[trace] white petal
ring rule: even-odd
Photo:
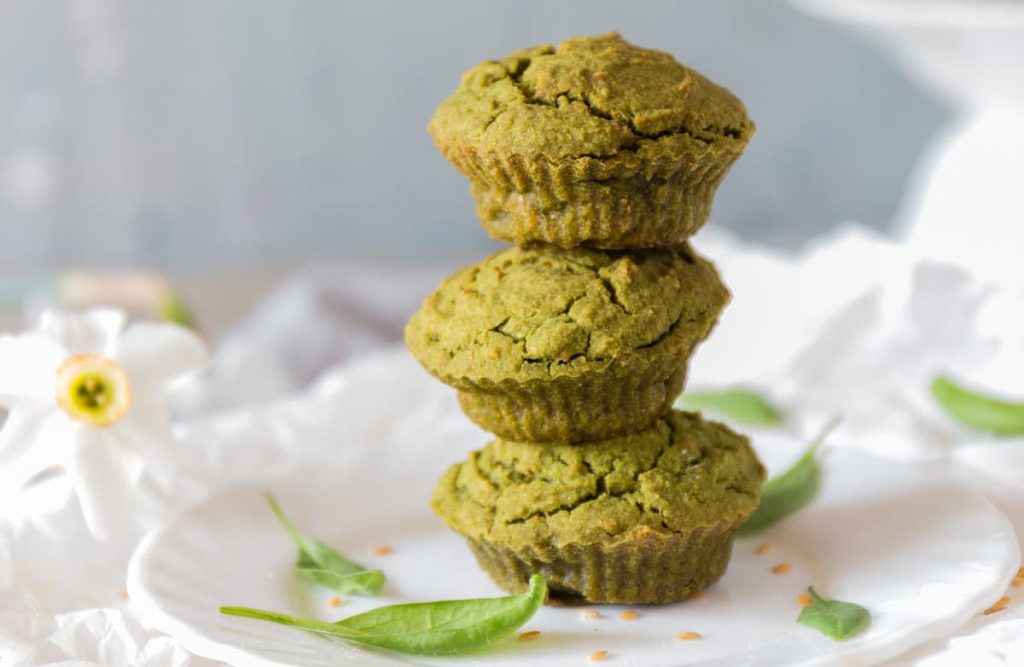
[[[109,356],[119,333],[124,327],[126,316],[122,310],[111,308],[95,308],[80,312],[67,312],[50,309],[43,312],[39,321],[39,330],[46,336],[62,346],[71,354],[98,354]]]
[[[153,393],[155,398],[161,392],[165,384],[176,377],[201,368],[208,362],[207,348],[201,339],[188,329],[172,324],[142,322],[131,324],[119,337],[111,356],[124,368],[132,384],[134,393]]]
[[[14,409],[9,413],[0,430],[0,467],[9,466],[31,448],[41,446],[40,437],[46,418],[55,414],[55,409],[51,407],[27,407]]]
[[[53,410],[40,410],[34,411],[18,410],[10,415],[0,434],[0,487],[5,493],[18,490],[44,470],[65,464],[68,444],[73,436],[72,426],[66,416]]]
[[[116,437],[121,455],[137,458],[143,473],[153,478],[160,488],[165,489],[169,486],[179,465],[181,451],[180,444],[174,438],[168,425],[156,423],[142,424],[135,420],[125,418],[112,429],[112,435]]]
[[[69,454],[68,471],[80,503],[87,527],[97,539],[106,541],[130,527],[131,508],[134,503],[134,489],[139,470],[136,461],[122,454],[115,439],[106,430],[82,426]]]
[[[38,402],[55,403],[56,370],[68,355],[63,348],[49,339],[37,333],[30,333],[17,336],[0,336],[0,404],[12,406],[27,399]]]

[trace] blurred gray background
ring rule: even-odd
[[[0,270],[6,273],[61,267],[147,265],[184,269],[297,263],[324,259],[472,261],[494,245],[476,223],[466,181],[435,152],[425,127],[433,109],[456,86],[460,73],[477,62],[528,45],[615,29],[634,42],[668,51],[741,96],[759,127],[758,135],[718,193],[714,223],[753,239],[789,248],[850,218],[884,229],[893,215],[916,157],[945,116],[939,105],[903,78],[881,53],[838,28],[805,16],[779,0],[594,0],[412,1],[188,0],[145,2],[102,0],[0,0]]]

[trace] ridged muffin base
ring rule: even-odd
[[[471,539],[467,540],[479,564],[501,588],[512,593],[526,591],[530,574],[539,573],[546,578],[549,588],[548,604],[563,605],[588,604],[662,604],[680,601],[716,582],[724,575],[730,558],[736,526],[725,524],[684,533],[670,533],[641,528],[610,545],[571,545],[561,548],[511,550],[505,547]]]

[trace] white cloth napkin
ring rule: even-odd
[[[1016,288],[981,282],[953,263],[934,261],[855,226],[847,226],[798,254],[786,255],[746,245],[727,235],[705,233],[695,242],[701,253],[715,260],[735,297],[714,333],[697,353],[690,371],[690,387],[708,388],[739,384],[760,388],[793,415],[785,429],[797,441],[809,438],[825,419],[840,414],[844,422],[829,444],[862,448],[901,460],[945,460],[1005,511],[1024,536],[1024,442],[989,440],[961,429],[933,405],[927,387],[935,373],[946,372],[966,382],[1024,397],[1024,295]],[[331,394],[345,383],[344,371],[329,371],[313,384],[308,381],[329,367],[377,344],[398,342],[403,320],[446,272],[436,268],[344,267],[319,267],[292,277],[216,348],[212,371],[180,389],[173,398],[188,465],[176,482],[173,506],[138,507],[156,520],[232,484],[257,479],[313,459],[331,439],[356,426],[336,423],[327,407]],[[148,667],[201,666],[211,663],[186,653],[169,638],[143,626],[122,597],[125,569],[136,534],[114,546],[97,544],[81,526],[78,504],[58,479],[44,483],[24,506],[0,511],[0,667],[47,664],[134,664]],[[976,619],[954,638],[924,646],[894,665],[1020,665],[1024,651],[1024,600],[1004,612]]]

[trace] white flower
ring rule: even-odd
[[[164,401],[166,384],[181,375],[201,367],[207,360],[206,348],[200,339],[184,328],[169,324],[135,323],[127,327],[124,312],[110,309],[96,309],[78,314],[46,312],[40,317],[39,329],[14,336],[0,336],[0,404],[10,411],[0,433],[0,493],[16,493],[36,476],[56,466],[62,467],[79,499],[86,525],[97,538],[108,539],[112,527],[120,524],[131,514],[137,488],[146,477],[166,489],[174,472],[177,450]]]

